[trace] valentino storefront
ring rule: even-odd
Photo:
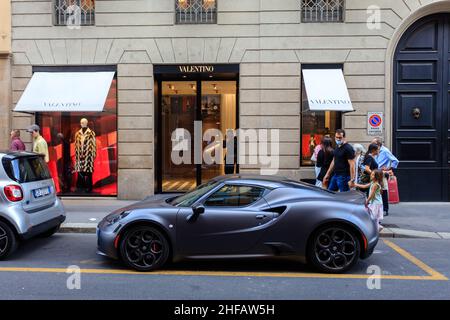
[[[40,126],[41,132],[49,147],[49,167],[59,196],[86,196],[90,197],[119,196],[118,187],[121,178],[123,188],[129,188],[126,168],[139,167],[148,154],[154,154],[154,181],[147,181],[141,187],[134,184],[133,188],[154,188],[146,193],[177,192],[188,191],[216,176],[228,173],[239,173],[239,168],[236,158],[230,166],[223,163],[205,164],[204,160],[196,161],[193,150],[199,135],[201,152],[224,157],[227,151],[224,138],[229,131],[235,134],[239,124],[238,110],[239,64],[232,64],[190,65],[153,65],[153,74],[137,77],[140,73],[133,72],[134,79],[126,74],[120,78],[117,66],[33,66],[31,77],[14,109],[15,114],[31,114],[31,120]],[[138,78],[148,80],[153,78],[154,82],[144,81],[154,95],[143,107],[143,113],[150,112],[154,113],[154,122],[142,121],[150,117],[128,115],[135,111],[137,104],[122,104],[122,115],[118,113],[119,101],[126,101],[126,95],[120,88],[128,88],[127,81]],[[172,157],[175,142],[173,136],[177,129],[184,129],[190,136],[191,161],[176,163]],[[221,134],[208,140],[203,139],[204,134],[212,129]],[[135,80],[132,86],[133,99],[139,99]],[[149,130],[153,135],[147,138]],[[146,139],[155,142],[148,144]]]
[[[219,175],[241,172],[260,173],[249,170],[249,165],[238,160],[238,152],[247,155],[252,154],[246,140],[239,148],[239,135],[247,130],[268,130],[257,123],[238,131],[241,116],[239,111],[240,64],[167,64],[151,66],[151,75],[145,67],[115,66],[33,66],[30,78],[14,110],[18,114],[32,114],[31,121],[40,125],[41,133],[49,147],[49,166],[58,194],[62,196],[76,196],[133,198],[134,190],[145,190],[141,193],[186,192]],[[302,133],[293,152],[301,154],[295,161],[303,167],[309,168],[312,151],[324,135],[331,134],[342,125],[343,114],[353,110],[341,64],[303,64],[300,71],[302,75],[300,86],[297,90],[301,93],[301,120]],[[121,196],[120,190],[132,190],[131,196]],[[150,175],[142,174],[147,166],[153,169]],[[283,137],[279,138],[276,142],[283,148]],[[208,156],[215,159],[212,163],[205,160]],[[273,131],[282,132],[282,127]],[[259,147],[262,141],[256,141]]]
[[[203,136],[209,129],[217,129],[225,137],[228,130],[236,131],[239,122],[238,111],[239,65],[223,64],[219,65],[154,65],[155,91],[156,139],[155,151],[156,159],[156,176],[155,192],[174,192],[187,191],[212,178],[225,173],[225,166],[223,163],[206,164],[202,161],[195,161],[195,153],[190,151],[190,161],[184,161],[179,165],[172,159],[173,143],[173,135],[176,129],[184,129],[189,137],[190,144],[186,149],[191,151],[195,149],[194,145],[200,136],[201,142],[201,151],[211,154],[223,154],[224,144],[216,137],[210,141],[204,141]],[[237,173],[239,169],[237,164],[226,173]],[[196,123],[200,124],[198,132],[195,127]]]
[[[14,111],[34,113],[36,122],[40,127],[40,133],[48,143],[49,157],[48,165],[58,194],[62,196],[117,196],[117,90],[116,67],[104,66],[102,67],[33,67],[33,75]]]

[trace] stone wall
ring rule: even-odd
[[[5,150],[9,149],[10,141],[10,116],[9,107],[11,103],[11,64],[9,55],[0,55],[0,150]]]

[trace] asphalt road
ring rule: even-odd
[[[292,261],[269,260],[249,261],[219,261],[183,262],[170,265],[166,270],[154,273],[135,273],[126,269],[119,263],[96,255],[96,236],[91,234],[58,234],[49,239],[35,239],[23,244],[9,260],[0,262],[0,299],[183,299],[194,300],[208,299],[217,300],[242,299],[258,300],[273,299],[277,300],[318,299],[346,300],[351,299],[450,299],[450,250],[450,241],[444,240],[395,239],[387,241],[380,241],[373,256],[367,260],[361,261],[351,273],[341,276],[317,274],[308,268]],[[68,267],[74,265],[79,266],[82,271],[80,278],[81,289],[68,289],[67,284],[77,284],[76,278],[65,272]],[[371,266],[379,266],[381,273],[381,279],[367,279],[370,275],[367,270]],[[368,282],[376,289],[368,289]]]

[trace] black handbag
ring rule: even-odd
[[[364,171],[360,176],[360,183],[365,184],[369,183],[370,181],[370,174],[368,174]]]

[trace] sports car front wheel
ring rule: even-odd
[[[318,230],[314,234],[312,240],[309,244],[308,252],[309,260],[318,270],[328,273],[342,273],[347,271],[353,267],[358,260],[360,255],[360,243],[355,233],[351,230],[343,226],[328,226]]]
[[[166,238],[159,230],[151,226],[141,225],[143,226],[136,226],[125,232],[120,244],[120,249],[121,257],[125,264],[138,271],[150,271],[155,270],[163,266],[166,262],[169,256],[170,249],[168,240]]]

